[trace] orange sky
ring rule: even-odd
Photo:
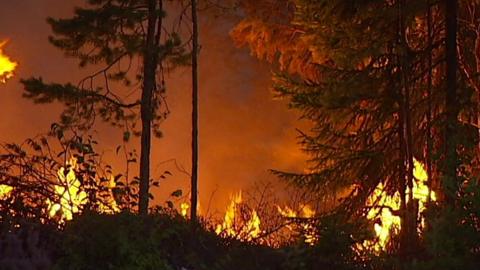
[[[270,72],[267,66],[250,57],[247,51],[234,48],[227,32],[234,23],[226,19],[203,18],[201,28],[200,85],[200,204],[206,210],[210,197],[214,194],[210,211],[223,210],[230,194],[241,189],[248,189],[256,181],[276,181],[275,177],[268,173],[268,169],[302,170],[304,158],[295,142],[298,115],[288,109],[284,101],[273,100],[270,88]],[[89,72],[85,70],[79,70],[74,59],[65,59],[61,52],[49,44],[47,40],[50,30],[45,21],[46,16],[63,17],[70,16],[74,5],[84,2],[79,0],[33,0],[11,1],[1,0],[0,5],[0,39],[11,39],[4,52],[20,64],[14,78],[0,88],[0,142],[19,142],[28,137],[48,131],[50,124],[56,120],[60,109],[59,105],[35,105],[30,101],[21,98],[22,88],[17,80],[33,76],[42,76],[47,82],[76,82]],[[179,187],[188,192],[188,177],[177,170],[172,163],[161,163],[166,160],[175,159],[185,168],[190,169],[190,70],[182,69],[171,75],[167,82],[168,103],[172,113],[163,125],[164,138],[154,140],[152,159],[152,177],[157,177],[165,170],[170,170],[174,175],[161,183],[160,188],[154,190],[157,203],[165,200],[167,195]],[[100,126],[97,130],[102,149],[108,156],[121,141],[122,132]],[[118,161],[112,160],[112,164],[119,166]]]

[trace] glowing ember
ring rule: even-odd
[[[391,196],[387,195],[384,189],[384,185],[380,183],[375,190],[373,195],[368,199],[368,203],[371,207],[375,202],[377,207],[372,207],[367,216],[368,219],[376,221],[374,229],[376,234],[377,240],[374,244],[367,240],[366,246],[373,246],[374,250],[379,251],[385,249],[391,234],[398,234],[400,230],[401,218],[394,213],[400,210],[401,200],[400,196],[398,192]],[[426,184],[428,179],[428,176],[424,167],[421,163],[414,159],[414,176],[415,180],[413,184],[413,199],[418,200],[419,212],[420,216],[426,209],[426,204],[429,194],[432,201],[436,201],[436,197],[435,192],[429,190],[429,188]],[[424,221],[422,217],[419,230],[424,226]],[[406,193],[409,194],[411,190],[407,189]]]
[[[13,77],[14,73],[13,73],[16,68],[18,64],[17,63],[10,60],[7,56],[3,54],[3,50],[2,49],[7,43],[7,41],[3,41],[1,42],[0,43],[0,83],[6,83],[6,82],[9,78]]]
[[[182,212],[180,212],[183,217],[186,218],[187,218],[189,207],[190,209],[190,205],[187,203],[183,203],[180,205],[181,211]]]

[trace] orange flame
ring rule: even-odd
[[[18,65],[19,64],[9,59],[9,57],[3,54],[3,49],[2,49],[7,43],[7,41],[1,41],[0,44],[0,83],[6,83],[7,80],[13,77],[14,73],[14,71]]]
[[[187,218],[188,214],[188,209],[189,211],[190,206],[189,204],[184,202],[185,203],[181,203],[180,208],[181,212],[180,212],[182,217]]]
[[[52,218],[57,217],[60,223],[73,219],[74,215],[80,212],[82,208],[88,201],[87,193],[85,191],[75,173],[75,169],[77,168],[77,161],[75,158],[71,158],[67,163],[67,167],[61,167],[57,172],[58,185],[54,185],[53,187],[55,195],[59,197],[59,202],[57,203],[53,202],[49,199],[46,200],[48,215]],[[106,198],[106,202],[99,204],[99,211],[102,213],[112,214],[121,211],[114,198],[112,191],[116,186],[113,175],[112,175],[108,184],[108,188],[110,191],[110,196]],[[14,188],[7,185],[0,185],[0,199],[7,198]]]
[[[59,216],[61,221],[73,219],[73,215],[80,212],[82,206],[88,202],[87,194],[84,190],[79,180],[76,176],[75,171],[77,167],[77,161],[75,158],[71,158],[67,163],[67,169],[62,166],[57,173],[60,186],[55,184],[54,188],[56,195],[60,197],[60,203],[53,203],[47,200],[48,209],[50,217]],[[116,184],[113,175],[111,175],[108,185],[108,189],[110,190],[110,196],[106,197],[107,202],[101,202],[99,206],[99,210],[101,213],[112,214],[119,212],[120,210],[114,198],[112,191]]]
[[[277,205],[277,210],[282,217],[289,218],[306,218],[306,219],[315,217],[316,212],[308,205],[300,205],[300,213],[287,206],[283,208]],[[313,225],[305,222],[297,223],[293,226],[289,225],[285,226],[292,231],[298,231],[296,226],[300,226],[300,230],[302,231],[305,243],[313,245],[317,242],[318,238],[316,235]]]
[[[68,168],[68,172],[65,167],[60,168],[57,174],[60,185],[55,185],[54,188],[55,193],[60,197],[60,203],[53,203],[47,199],[47,203],[50,217],[60,216],[62,220],[73,220],[73,214],[78,213],[83,205],[87,202],[87,196],[86,192],[82,190],[80,181],[77,178],[74,170],[77,166],[76,159],[72,158],[67,162]]]
[[[3,185],[0,185],[0,199],[2,199],[8,197],[8,195],[12,192],[13,188],[11,186],[5,185],[1,184]]]
[[[385,249],[391,234],[399,234],[401,221],[400,217],[392,212],[400,210],[401,199],[398,192],[391,196],[387,195],[384,189],[384,185],[381,182],[376,188],[373,195],[368,199],[368,203],[372,206],[375,201],[378,207],[372,207],[367,215],[368,219],[377,221],[374,226],[376,237],[376,241],[367,241],[363,245],[373,247],[374,250],[378,252]],[[426,209],[426,204],[430,195],[431,201],[436,201],[436,194],[427,186],[428,176],[423,164],[414,159],[414,176],[415,180],[413,184],[413,198],[418,201],[419,210],[418,208],[420,216]],[[424,227],[424,219],[422,216],[419,231]],[[409,194],[411,190],[407,189],[405,193]]]
[[[240,191],[239,193],[231,197],[231,201],[227,208],[222,224],[218,224],[215,230],[216,234],[221,236],[235,238],[241,240],[251,241],[259,237],[262,232],[261,227],[261,221],[256,210],[252,210],[248,221],[242,223],[236,215],[239,210],[239,206],[242,202],[242,194]]]

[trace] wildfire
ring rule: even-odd
[[[302,218],[306,219],[315,217],[316,212],[308,205],[300,205],[301,214],[287,206],[283,208],[277,205],[277,209],[280,215],[287,218]],[[308,223],[303,222],[294,225],[299,225],[305,239],[305,243],[313,245],[318,239],[316,235],[315,230],[313,225]],[[296,230],[293,226],[287,224],[287,228],[293,231]]]
[[[239,193],[231,197],[231,201],[227,208],[222,224],[218,224],[215,230],[218,236],[219,235],[226,237],[236,238],[242,240],[250,241],[258,237],[262,233],[261,226],[261,221],[255,209],[251,211],[249,220],[241,224],[237,223],[242,223],[237,216],[240,210],[239,207],[242,202],[242,194],[240,191]]]
[[[190,205],[187,203],[181,203],[180,208],[181,212],[180,212],[183,217],[186,218],[188,214],[188,209],[189,211]]]
[[[6,197],[10,194],[13,189],[11,186],[5,185],[0,185],[0,199],[2,199]]]
[[[398,192],[391,196],[387,195],[384,189],[384,186],[381,182],[376,188],[373,195],[368,200],[368,204],[373,206],[374,202],[379,207],[372,207],[368,213],[367,218],[371,220],[376,220],[374,228],[377,240],[373,245],[374,250],[379,251],[384,250],[392,233],[397,234],[400,229],[401,220],[399,216],[393,213],[400,210],[401,198]],[[413,198],[418,201],[418,213],[421,215],[426,209],[426,205],[429,196],[432,201],[436,201],[436,197],[435,192],[431,191],[427,185],[428,176],[423,164],[414,159],[414,176],[415,180],[413,184]],[[424,221],[422,217],[420,227],[424,227]],[[367,241],[366,245],[371,246],[371,242]],[[407,189],[406,193],[409,194],[411,190]]]
[[[7,43],[7,41],[1,41],[0,44],[0,83],[6,83],[6,82],[9,78],[13,77],[14,73],[13,73],[16,68],[18,64],[10,59],[9,57],[3,54],[3,48]]]
[[[67,172],[64,167],[60,168],[57,174],[60,185],[55,185],[54,188],[55,194],[60,197],[60,203],[53,203],[49,200],[47,200],[47,204],[49,209],[49,213],[50,217],[54,217],[60,215],[62,219],[68,220],[72,220],[74,214],[79,212],[82,205],[84,205],[87,201],[87,196],[86,192],[81,189],[81,183],[77,178],[74,170],[77,165],[76,159],[72,158],[67,163]]]
[[[85,205],[88,201],[88,197],[80,181],[75,174],[75,169],[77,169],[77,161],[75,158],[71,158],[67,163],[67,167],[61,167],[57,172],[58,185],[54,185],[53,188],[55,195],[59,198],[58,202],[54,202],[49,199],[46,200],[48,215],[52,218],[57,217],[60,223],[73,219],[74,214],[79,213],[83,205]],[[111,177],[108,186],[111,195],[106,198],[106,202],[99,204],[99,211],[103,213],[112,214],[120,211],[120,210],[113,196],[112,189],[116,186],[113,175]],[[4,198],[12,192],[13,187],[6,185],[0,185],[0,199]]]
[[[77,161],[75,158],[71,158],[67,163],[67,169],[63,167],[57,172],[59,184],[54,186],[55,194],[60,197],[60,203],[51,203],[48,199],[47,202],[50,217],[60,216],[61,220],[72,220],[75,213],[79,213],[83,205],[85,205],[88,201],[87,193],[85,191],[75,173],[75,169],[77,168]],[[120,211],[120,210],[114,198],[112,191],[116,186],[116,185],[113,175],[111,175],[108,184],[108,188],[110,192],[109,196],[106,197],[106,202],[101,202],[98,206],[101,213],[113,214]]]

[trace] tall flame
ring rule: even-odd
[[[222,223],[217,225],[215,232],[219,235],[226,237],[236,238],[240,240],[252,241],[260,236],[262,232],[261,227],[261,221],[256,210],[251,210],[250,217],[247,221],[243,221],[238,218],[237,215],[240,209],[239,207],[242,202],[242,194],[240,191],[239,193],[231,197],[231,200],[228,206]]]
[[[6,83],[6,81],[12,77],[13,77],[14,73],[13,73],[16,68],[18,64],[10,59],[8,56],[4,55],[3,51],[3,47],[7,44],[7,41],[0,41],[0,83]]]
[[[380,183],[376,188],[373,195],[368,200],[368,204],[373,206],[374,202],[378,207],[372,207],[367,215],[368,219],[376,221],[374,227],[377,240],[373,244],[371,241],[367,241],[366,246],[372,246],[372,243],[375,251],[379,251],[384,250],[392,233],[397,235],[400,230],[401,222],[400,217],[394,213],[400,210],[401,200],[400,194],[397,192],[391,196],[386,194],[383,183]],[[413,198],[418,201],[418,213],[421,215],[426,209],[426,204],[430,196],[431,201],[435,201],[437,200],[435,192],[430,190],[431,189],[427,186],[428,176],[423,164],[414,159],[414,176],[415,180],[413,184]],[[424,220],[422,217],[419,230],[424,226]],[[406,193],[410,195],[410,190],[407,188]]]

